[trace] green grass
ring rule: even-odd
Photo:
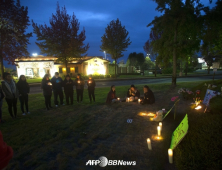
[[[157,122],[152,122],[146,117],[137,116],[139,112],[157,111],[163,107],[168,108],[172,105],[170,98],[176,95],[177,89],[183,87],[190,88],[195,88],[196,84],[184,82],[179,84],[175,90],[169,89],[171,84],[160,84],[150,85],[157,99],[157,103],[153,106],[141,106],[136,103],[121,103],[110,105],[104,105],[107,93],[111,88],[100,88],[96,89],[96,104],[90,104],[87,94],[87,90],[84,91],[84,98],[83,103],[78,105],[75,101],[73,106],[61,106],[48,111],[45,110],[43,94],[34,94],[29,96],[29,103],[31,114],[26,116],[21,116],[21,113],[18,101],[18,119],[14,120],[9,117],[5,100],[3,106],[3,117],[6,122],[0,126],[5,142],[13,148],[14,152],[14,156],[9,165],[9,170],[24,169],[59,169],[63,170],[68,169],[96,169],[96,166],[92,167],[84,165],[90,159],[97,159],[101,156],[105,156],[109,159],[113,159],[131,161],[137,161],[136,167],[127,167],[130,169],[151,169],[156,170],[167,169],[172,166],[168,164],[167,150],[170,145],[171,134],[185,115],[186,111],[177,114],[176,120],[173,120],[173,115],[171,112],[164,121],[162,135],[164,140],[158,141],[152,140],[156,133]],[[187,144],[187,138],[192,138],[192,148],[197,146],[195,133],[199,133],[199,128],[206,128],[201,126],[196,127],[197,121],[203,119],[207,120],[207,117],[200,119],[192,119],[188,116],[190,128],[188,134],[177,148],[184,145],[187,147],[182,147],[183,151],[175,149],[175,160],[177,166],[181,165],[181,160],[176,159],[176,155],[182,155],[180,159],[184,160],[187,153],[185,149],[189,149],[190,145],[189,140]],[[117,97],[124,97],[129,86],[116,86]],[[151,137],[153,150],[148,151],[146,141],[146,137]],[[127,169],[123,166],[117,166],[113,167],[109,166],[105,169]],[[128,118],[134,119],[132,124],[125,123]],[[207,133],[211,130],[218,133],[220,129],[209,128]],[[142,85],[138,85],[138,89],[142,92]],[[202,114],[194,114],[200,118]],[[220,123],[215,123],[216,128]],[[210,124],[205,127],[215,126]],[[208,120],[214,120],[213,116]],[[216,147],[220,143],[216,142]],[[208,114],[204,116],[212,116]],[[204,135],[203,131],[200,135]],[[76,93],[73,97],[76,98]]]

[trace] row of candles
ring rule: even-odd
[[[127,98],[126,101],[129,102],[130,98]],[[138,103],[140,103],[141,99],[138,99]],[[117,100],[120,100],[120,98],[117,98]]]
[[[161,135],[162,126],[162,122],[159,122],[159,126],[157,126],[157,139],[160,139]],[[173,150],[172,149],[168,149],[168,151],[169,163],[173,163]],[[152,150],[151,142],[150,138],[147,138],[148,149],[151,150]]]

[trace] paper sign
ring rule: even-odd
[[[214,90],[207,89],[203,102],[204,105],[208,105],[211,98],[212,98],[217,95],[217,92],[213,91]]]
[[[187,134],[188,130],[188,118],[187,113],[186,115],[179,125],[175,130],[172,135],[171,143],[170,148],[171,149],[173,150],[180,142],[184,137]]]
[[[219,67],[220,63],[218,62],[213,62],[212,65],[213,69],[219,69]]]

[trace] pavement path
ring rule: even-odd
[[[171,83],[172,79],[173,78],[161,78],[159,79],[142,79],[134,80],[136,79],[131,80],[127,79],[127,80],[103,81],[102,82],[98,81],[96,83],[96,88],[106,87],[110,87],[112,85],[121,86],[128,85],[130,86],[131,84],[138,85],[142,84],[143,85],[155,84],[164,83]],[[194,82],[208,80],[212,80],[212,74],[211,76],[207,76],[193,77],[182,77],[177,79],[177,82]],[[41,90],[40,85],[36,86],[31,86],[30,88],[30,92],[31,94],[42,93],[42,88]],[[215,80],[222,79],[222,75],[218,75],[220,76],[215,76]],[[84,87],[87,88],[87,86]]]

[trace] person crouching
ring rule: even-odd
[[[140,97],[140,93],[134,85],[130,85],[132,86],[128,89],[127,94],[127,98],[129,98],[129,101],[134,102],[132,101],[137,101]]]
[[[153,93],[146,84],[143,89],[144,91],[144,98],[142,98],[140,104],[151,104],[155,103],[155,98]]]
[[[111,89],[108,94],[107,96],[106,103],[108,104],[116,102],[118,102],[118,100],[116,96],[115,86],[113,85],[112,84]]]

